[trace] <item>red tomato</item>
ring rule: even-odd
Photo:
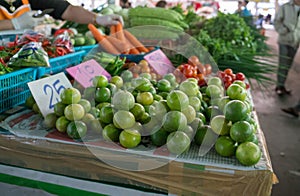
[[[206,81],[204,80],[199,80],[198,83],[199,86],[205,86],[206,85]]]
[[[200,64],[198,64],[197,67],[199,72],[205,75],[207,74],[206,71],[206,69],[204,65]]]
[[[243,73],[239,72],[237,73],[236,74],[236,80],[239,80],[244,81],[245,79],[245,75]]]
[[[231,76],[227,75],[223,78],[223,80],[225,83],[228,82],[232,82],[233,81]]]
[[[184,69],[183,72],[184,75],[189,78],[189,77],[193,77],[194,73],[194,71],[192,69],[188,68],[186,69]]]
[[[226,89],[233,83],[229,82],[225,82],[224,85],[225,89]]]
[[[219,76],[222,80],[226,75],[223,71],[218,71],[217,76],[218,74],[218,78]]]
[[[206,69],[206,74],[208,74],[206,75],[211,74],[212,70],[212,66],[210,64],[206,64],[204,65]]]
[[[224,70],[224,74],[225,73],[229,75],[233,74],[233,73],[232,69],[228,68]]]
[[[178,69],[182,72],[184,68],[184,65],[183,64],[177,67],[177,69]]]
[[[196,75],[198,76],[197,77],[198,81],[200,81],[205,80],[204,75],[205,74],[200,73]]]
[[[246,89],[249,89],[250,87],[249,83],[246,83]]]
[[[232,76],[232,81],[236,80],[236,74],[230,74],[231,78]]]
[[[199,64],[199,58],[196,56],[190,56],[188,60],[188,64],[192,65],[193,66],[197,66],[195,65]]]

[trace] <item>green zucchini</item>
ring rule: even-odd
[[[129,9],[129,18],[140,16],[141,17],[157,18],[162,20],[166,20],[174,22],[182,21],[183,19],[183,18],[180,14],[175,11],[167,9],[161,8],[157,8],[139,7],[135,7],[137,8],[133,8]]]
[[[165,20],[155,18],[145,17],[132,17],[130,20],[130,26],[132,27],[137,26],[152,25],[156,25],[163,26],[174,29],[180,31],[184,31],[184,29],[179,25],[173,22]]]
[[[170,31],[163,29],[157,29],[156,28],[155,33],[146,28],[130,28],[129,31],[140,40],[154,39],[155,40],[173,40],[178,39],[180,35],[178,32]]]

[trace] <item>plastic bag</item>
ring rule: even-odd
[[[71,39],[69,34],[66,30],[64,33],[60,34],[55,37],[52,45],[56,47],[64,48],[64,52],[67,54],[69,53],[73,53],[74,51],[74,47],[71,41]],[[58,55],[61,56],[66,55],[64,54],[60,54],[62,55]]]
[[[26,44],[9,60],[8,65],[12,67],[32,67],[37,66],[46,67],[50,67],[49,60],[49,58],[47,54],[43,48],[41,42],[28,42],[30,43]]]

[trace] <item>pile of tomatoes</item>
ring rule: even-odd
[[[217,75],[221,78],[224,84],[225,89],[227,89],[235,80],[239,80],[245,82],[247,89],[251,86],[247,83],[245,81],[245,76],[244,74],[240,72],[234,73],[232,69],[228,68],[223,71],[218,71]]]
[[[206,85],[205,76],[211,74],[212,70],[212,66],[209,64],[202,64],[197,56],[191,56],[188,60],[188,62],[180,65],[176,68],[173,74],[175,75],[178,81],[176,82],[180,82],[186,79],[187,78],[193,78],[197,79],[198,83],[199,86],[203,86]]]

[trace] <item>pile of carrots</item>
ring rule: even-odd
[[[96,27],[92,24],[88,24],[88,27],[91,32],[96,40],[106,52],[113,54],[141,54],[146,53],[154,49],[153,47],[146,47],[132,34],[128,31],[123,29],[123,27],[121,23],[116,24],[118,25],[114,25],[110,27],[110,35],[105,35],[101,34]]]

